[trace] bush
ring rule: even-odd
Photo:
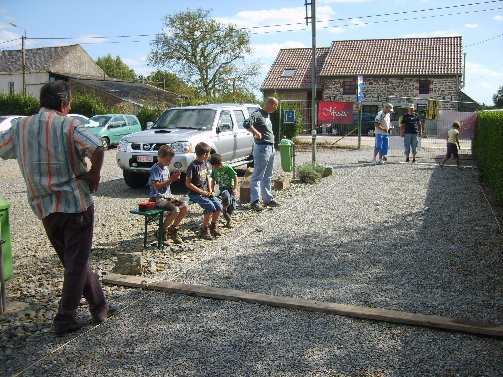
[[[71,113],[75,113],[90,117],[97,114],[102,114],[113,113],[114,111],[103,104],[100,98],[92,94],[86,93],[82,94],[74,94],[72,97],[71,109]]]
[[[161,108],[160,104],[158,107],[152,108],[148,106],[144,106],[137,114],[137,117],[139,120],[143,130],[146,129],[146,125],[148,121],[155,122],[165,110],[165,108]]]
[[[320,165],[314,165],[311,163],[305,164],[298,167],[296,173],[302,183],[313,184],[317,183],[321,180],[325,167]]]
[[[477,113],[477,120],[475,128],[475,134],[473,142],[473,154],[479,168],[481,180],[489,186],[494,193],[494,204],[503,206],[503,162],[501,155],[503,148],[503,111],[485,111]]]
[[[16,93],[10,94],[0,93],[0,115],[26,115],[26,116],[35,114],[39,111],[40,105],[39,100],[31,96],[27,95],[25,96],[20,93]]]

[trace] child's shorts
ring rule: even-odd
[[[189,195],[189,199],[193,202],[198,204],[199,205],[203,208],[203,213],[205,214],[210,213],[214,213],[219,211],[222,209],[222,205],[218,199],[219,198],[217,198],[213,196],[209,197],[205,197],[201,195]]]
[[[222,200],[222,206],[227,208],[226,212],[231,215],[236,208],[236,201],[235,197],[231,194],[231,189],[226,188],[222,188],[220,192],[220,196]]]
[[[181,210],[179,209],[187,206],[187,203],[181,200],[174,198],[155,197],[148,199],[156,203],[156,207],[164,209],[168,214],[177,213]]]

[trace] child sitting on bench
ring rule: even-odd
[[[150,198],[149,200],[156,203],[156,207],[164,209],[167,213],[166,217],[163,224],[163,239],[167,239],[168,234],[175,244],[181,244],[183,241],[178,233],[179,229],[179,225],[188,212],[188,205],[186,202],[173,197],[171,193],[170,184],[175,181],[180,179],[181,174],[179,171],[175,172],[171,176],[168,167],[175,153],[173,149],[166,145],[162,145],[158,151],[158,162],[154,164],[150,170],[149,186],[150,188]]]

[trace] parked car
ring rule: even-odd
[[[5,116],[0,116],[0,132],[9,129],[12,125],[12,123],[11,122],[16,119],[24,117],[25,116],[17,115],[7,115]]]
[[[106,114],[102,115],[95,115],[89,120],[97,123],[91,123],[86,128],[94,135],[101,139],[103,147],[106,149],[113,145],[118,145],[120,141],[124,136],[141,131],[141,126],[137,117],[129,114]]]
[[[85,127],[98,127],[99,125],[99,123],[83,115],[77,114],[69,114],[67,115],[76,119]]]
[[[170,145],[175,151],[175,155],[170,166],[171,171],[178,170],[185,174],[188,166],[195,158],[194,148],[197,143],[203,141],[210,145],[213,153],[219,153],[227,163],[235,167],[253,162],[252,150],[254,142],[252,134],[244,128],[243,123],[249,115],[247,107],[240,104],[206,104],[208,105],[177,107],[166,110],[154,124],[147,130],[124,137],[119,144],[116,157],[118,165],[123,171],[123,176],[127,185],[134,188],[142,187],[146,185],[150,168],[157,160],[157,150],[164,144]]]

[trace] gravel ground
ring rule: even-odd
[[[317,162],[334,167],[333,175],[312,186],[293,182],[289,188],[275,194],[282,207],[256,214],[244,206],[235,214],[235,229],[224,229],[224,235],[215,241],[202,241],[195,237],[202,215],[195,205],[183,225],[184,245],[168,247],[164,253],[156,250],[152,229],[149,249],[142,249],[142,218],[130,215],[128,210],[147,197],[147,191],[127,188],[115,163],[115,150],[107,151],[101,186],[96,196],[96,217],[93,266],[101,277],[110,272],[119,253],[134,250],[143,251],[147,276],[181,282],[323,301],[446,316],[462,319],[503,323],[503,239],[501,213],[490,207],[477,179],[477,170],[435,167],[439,150],[423,150],[417,164],[403,164],[399,153],[390,156],[388,165],[370,166],[371,151],[317,150]],[[8,311],[0,316],[0,375],[11,375],[21,371],[30,376],[148,375],[153,376],[258,375],[301,376],[410,376],[427,375],[450,376],[503,376],[503,340],[493,338],[249,304],[106,286],[107,295],[122,311],[102,325],[62,338],[55,338],[51,327],[62,283],[62,270],[40,224],[27,204],[25,187],[15,161],[0,161],[1,195],[11,202],[10,221],[14,260],[14,278],[7,282]],[[311,161],[311,151],[297,153],[297,164]],[[464,154],[463,165],[473,165],[469,155]],[[78,316],[89,319],[84,304]]]

